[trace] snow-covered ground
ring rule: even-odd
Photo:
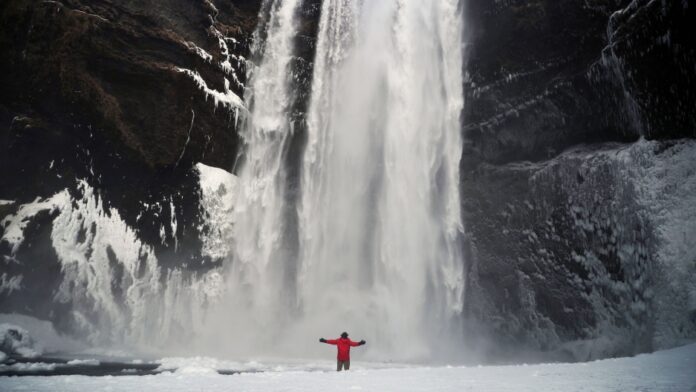
[[[588,363],[463,367],[417,367],[383,368],[367,363],[355,362],[350,372],[335,373],[327,362],[317,370],[291,370],[296,367],[232,375],[220,375],[215,370],[215,361],[208,362],[212,367],[204,366],[207,361],[193,360],[194,366],[182,367],[172,372],[149,376],[94,377],[82,376],[28,377],[0,377],[0,391],[8,391],[240,391],[479,391],[493,392],[500,391],[573,391],[600,392],[607,391],[696,392],[696,344],[630,358],[602,360]]]

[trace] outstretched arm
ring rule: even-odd
[[[366,344],[366,341],[364,340],[362,340],[359,342],[350,341],[350,346],[354,347],[356,346],[360,346]]]
[[[323,343],[334,345],[336,345],[337,344],[337,340],[327,340],[323,338],[322,337],[319,341]]]

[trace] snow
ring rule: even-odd
[[[50,294],[56,302],[72,304],[64,328],[80,334],[82,340],[108,351],[94,350],[94,354],[116,353],[111,345],[116,341],[123,353],[128,353],[135,347],[143,351],[153,347],[168,347],[167,339],[180,340],[173,332],[176,325],[192,329],[202,323],[202,311],[211,300],[219,298],[224,288],[224,279],[218,270],[191,273],[177,269],[166,270],[164,279],[152,246],[139,238],[136,230],[123,220],[118,210],[105,206],[98,191],[83,180],[78,180],[74,192],[65,189],[49,197],[18,206],[16,211],[2,220],[4,242],[17,252],[25,240],[25,230],[38,213],[48,211],[54,216],[51,226],[51,244],[61,265],[61,282],[56,291]],[[220,224],[211,224],[208,230],[207,255],[215,256],[229,244],[224,244],[225,214],[218,215],[216,208],[229,209],[232,205],[234,177],[223,170],[199,165],[198,169],[202,174],[201,190],[212,209],[205,212],[211,217],[221,220]],[[176,233],[181,224],[176,219],[173,199],[145,207],[161,211],[168,203],[172,216],[163,228],[163,241],[167,230],[171,229],[172,245],[177,246]],[[0,275],[0,291],[16,293],[25,278],[2,271]],[[37,322],[22,320],[16,322],[3,320],[0,314],[0,322],[11,322],[28,329],[28,325],[36,326]],[[72,348],[80,346],[67,343],[58,347],[54,351],[75,352]],[[49,325],[37,329],[51,332],[51,340],[58,341],[57,335]],[[22,262],[13,255],[12,262]]]
[[[234,38],[225,36],[213,25],[210,26],[210,33],[217,38],[221,54],[224,60],[218,64],[224,73],[232,77],[237,87],[244,89],[244,86],[239,79],[233,67],[232,66],[231,59],[235,60],[238,69],[242,64],[247,65],[246,59],[242,56],[232,53],[231,52],[227,43],[228,41],[235,45],[238,43]],[[217,12],[214,6],[215,12]],[[214,20],[216,17],[213,17]]]
[[[241,98],[230,89],[229,83],[228,79],[224,78],[224,92],[209,88],[206,82],[197,71],[183,68],[176,68],[177,73],[178,72],[184,73],[194,81],[200,90],[204,92],[206,99],[212,97],[216,108],[221,104],[225,107],[231,110],[237,108],[244,108],[244,104]]]
[[[195,167],[199,175],[199,183],[201,191],[200,207],[203,212],[204,223],[199,229],[203,243],[202,254],[214,260],[226,257],[231,251],[229,239],[232,228],[232,214],[234,206],[234,199],[237,192],[238,180],[236,176],[222,169],[205,165],[198,162]]]
[[[11,355],[13,354],[25,358],[34,358],[41,354],[42,351],[40,347],[35,346],[33,339],[29,335],[28,331],[16,325],[4,323],[0,325],[0,350],[6,355]]]
[[[205,197],[209,196],[214,192],[218,192],[220,187],[226,187],[225,191],[232,191],[236,182],[236,177],[231,173],[220,168],[204,165],[206,164],[198,163],[195,166],[199,174],[199,178],[201,190],[204,192],[203,196]]]
[[[2,238],[12,249],[12,260],[17,262],[15,255],[24,241],[25,231],[32,218],[42,211],[48,211],[54,214],[51,231],[51,243],[61,264],[62,281],[57,291],[53,294],[55,300],[73,305],[71,313],[73,323],[85,332],[85,338],[90,341],[119,339],[124,335],[144,333],[148,320],[156,317],[153,310],[159,307],[150,303],[159,301],[156,295],[160,289],[160,272],[153,248],[139,239],[135,230],[125,223],[116,209],[105,207],[98,192],[83,180],[77,180],[76,193],[82,197],[73,197],[67,188],[46,199],[37,199],[29,203],[20,205],[15,213],[5,217],[2,221],[4,232]],[[15,276],[4,276],[0,282],[3,291],[15,290],[22,280]],[[99,317],[85,317],[92,312],[97,312]],[[140,336],[128,336],[136,339]]]
[[[70,197],[67,190],[58,193],[48,199],[42,200],[39,198],[35,199],[33,202],[21,205],[15,214],[6,216],[0,223],[3,227],[4,233],[0,240],[8,243],[12,249],[12,255],[14,256],[24,240],[24,231],[30,220],[37,214],[43,211],[53,211],[69,202]]]
[[[0,390],[7,391],[134,391],[266,391],[455,391],[518,392],[528,391],[541,392],[559,391],[572,392],[589,391],[596,392],[613,391],[688,392],[696,389],[696,344],[675,349],[629,358],[603,360],[587,363],[502,366],[459,366],[392,368],[372,368],[370,363],[353,363],[350,372],[335,372],[329,362],[320,370],[291,370],[256,372],[231,375],[220,375],[200,361],[193,360],[191,366],[157,375],[109,377],[65,376],[43,377],[0,377]]]
[[[159,289],[160,270],[152,247],[140,241],[135,231],[125,223],[116,209],[104,207],[97,191],[84,181],[80,180],[77,187],[83,197],[79,199],[68,199],[53,222],[51,237],[52,244],[61,263],[63,279],[55,296],[56,300],[73,303],[73,320],[88,332],[87,340],[95,341],[110,333],[111,337],[139,333],[140,329],[133,326],[143,327],[152,315],[152,310],[145,308],[148,299],[155,296]],[[99,312],[98,319],[83,316],[95,310]]]
[[[160,364],[157,371],[165,371],[178,372],[185,368],[196,369],[209,369],[221,372],[244,372],[248,373],[265,372],[286,372],[309,371],[322,371],[333,368],[336,362],[328,360],[305,360],[298,359],[292,360],[286,359],[281,361],[270,359],[263,359],[242,361],[224,360],[208,357],[199,357],[165,357],[155,362]],[[397,364],[390,362],[363,362],[363,366],[367,369],[402,368],[407,367],[413,367],[413,365],[403,364]]]

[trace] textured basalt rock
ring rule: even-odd
[[[3,205],[0,218],[16,213],[19,205],[68,189],[79,200],[76,179],[84,180],[97,191],[99,202],[107,208],[113,207],[128,226],[135,229],[141,242],[152,245],[162,266],[196,269],[210,261],[200,257],[198,177],[191,167],[196,161],[231,170],[238,150],[237,118],[241,110],[216,104],[182,68],[197,72],[210,89],[225,92],[224,79],[230,80],[230,92],[243,96],[250,40],[257,21],[260,1],[212,2],[165,1],[153,3],[134,1],[10,1],[0,5],[0,85],[0,199],[13,201],[13,205]],[[27,239],[13,256],[6,243],[0,245],[5,272],[22,278],[22,291],[0,293],[2,311],[24,311],[62,323],[60,308],[70,307],[51,299],[60,280],[61,266],[51,245],[51,222],[57,214],[43,211],[31,221],[25,231]],[[239,56],[226,71],[221,65],[227,55]]]
[[[462,162],[462,193],[469,246],[467,303],[468,328],[475,330],[470,340],[475,341],[481,333],[500,343],[494,347],[519,347],[550,352],[566,360],[634,353],[677,343],[681,337],[663,339],[655,326],[664,323],[653,296],[666,272],[660,265],[678,261],[665,259],[666,240],[660,237],[662,217],[644,211],[639,201],[641,177],[630,173],[630,167],[658,159],[660,152],[624,163],[612,161],[600,152],[608,148],[618,155],[624,145],[607,143],[633,143],[641,137],[664,140],[694,136],[694,97],[694,49],[684,26],[695,17],[687,2],[631,1],[517,1],[495,2],[472,0],[467,7],[470,43],[464,124],[465,146]],[[685,334],[694,334],[696,324],[679,315],[683,321]],[[681,302],[679,312],[686,314],[686,302]],[[671,152],[671,141],[659,148]],[[578,152],[565,152],[584,145]]]
[[[605,97],[606,87],[594,85],[587,75],[592,64],[599,60],[602,48],[606,45],[605,34],[608,12],[602,9],[588,8],[582,1],[524,1],[494,2],[474,0],[468,3],[467,22],[471,24],[468,72],[470,76],[466,88],[465,136],[468,144],[464,156],[466,160],[500,163],[521,160],[541,160],[553,157],[569,146],[582,142],[636,139],[636,135],[613,114],[622,110]]]
[[[551,158],[574,144],[613,141],[636,141],[641,135],[652,138],[694,137],[696,116],[693,112],[696,81],[694,77],[695,54],[686,26],[695,20],[693,7],[684,2],[633,1],[516,1],[496,2],[473,0],[465,4],[469,31],[468,80],[466,91],[465,135],[468,143],[464,156],[466,160],[500,163],[522,160],[536,161]],[[626,99],[635,100],[634,108],[627,104]]]
[[[696,105],[696,45],[693,41],[693,24],[696,20],[696,8],[687,1],[657,1],[637,0],[612,16],[608,28],[611,47],[606,51],[613,51],[618,59],[620,70],[625,76],[626,89],[638,106],[644,135],[651,139],[660,139],[686,137],[696,137],[696,116],[693,109]]]

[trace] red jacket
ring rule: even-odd
[[[355,342],[347,338],[338,338],[340,339],[329,340],[325,340],[325,343],[333,345],[337,345],[337,352],[338,350],[337,360],[342,361],[350,361],[350,347],[360,346],[360,342]]]

